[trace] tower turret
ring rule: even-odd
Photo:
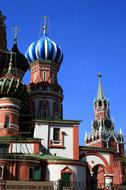
[[[99,129],[99,126],[103,126],[103,122],[104,123],[104,127],[107,128],[113,128],[113,125],[111,121],[110,122],[110,117],[109,102],[104,95],[101,82],[101,75],[99,72],[98,77],[98,87],[97,96],[94,101],[94,114],[95,118],[93,124],[93,129],[94,131]]]
[[[21,79],[23,78],[24,74],[29,68],[29,64],[27,60],[23,54],[21,53],[20,52],[18,48],[17,41],[17,35],[14,36],[14,41],[13,46],[11,50],[6,52],[5,50],[4,54],[3,52],[0,58],[0,68],[1,76],[3,76],[7,73],[10,61],[10,59],[11,53],[9,52],[13,52],[12,61],[13,64],[12,65],[11,71],[15,77],[17,76]]]
[[[104,95],[101,82],[101,74],[98,74],[98,87],[97,96],[94,101],[94,120],[92,123],[92,133],[85,136],[85,143],[90,146],[105,148],[115,148],[117,152],[124,153],[124,145],[123,136],[122,132],[116,132],[114,129],[114,124],[112,120],[111,119],[110,115],[109,102]]]
[[[48,38],[47,31],[46,20],[45,18],[42,37],[37,41],[32,43],[27,50],[25,54],[26,57],[30,64],[30,69],[31,75],[29,87],[30,96],[32,104],[32,109],[34,114],[34,118],[40,119],[39,118],[61,119],[62,117],[62,107],[63,95],[63,91],[61,87],[58,83],[58,79],[57,77],[60,66],[63,59],[63,55],[60,47],[53,41]]]
[[[9,56],[8,70],[6,67],[6,72],[0,79],[0,136],[15,136],[19,135],[19,115],[21,102],[27,94],[27,89],[26,85],[24,85],[21,79],[21,75],[15,73],[14,71],[14,67],[15,67],[15,71],[16,70],[18,66],[16,65],[14,66],[15,62],[16,62],[15,57],[17,56],[18,52],[14,52],[13,51],[9,52],[6,52],[6,54],[4,56],[8,58]],[[17,62],[19,62],[22,60],[18,59]]]

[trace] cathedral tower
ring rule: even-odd
[[[5,27],[4,21],[6,17],[2,15],[2,13],[0,10],[0,49],[2,50],[6,50],[7,49],[7,45],[6,34],[6,25]]]
[[[7,51],[2,54],[0,61],[0,66],[2,74],[0,78],[0,136],[15,136],[19,135],[19,116],[21,103],[24,98],[27,94],[27,89],[26,85],[23,84],[22,79],[22,78],[24,74],[28,68],[28,63],[25,57],[19,51],[17,47],[17,41],[18,40],[14,39],[14,44],[11,50],[12,51]]]
[[[63,91],[61,87],[58,83],[58,79],[57,77],[63,57],[63,55],[60,47],[53,41],[48,38],[47,34],[46,19],[43,28],[43,33],[41,38],[37,41],[32,43],[27,50],[25,55],[30,64],[30,69],[31,75],[29,87],[30,97],[32,103],[31,104],[32,109],[34,116],[34,118],[38,119],[42,118],[55,119],[62,119],[63,115],[62,111]]]

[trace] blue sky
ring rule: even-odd
[[[18,1],[12,0],[1,0],[0,4],[0,8],[6,17],[7,34],[8,42],[8,48],[11,48],[13,43],[13,27],[18,26],[20,30],[18,37],[18,46],[21,52],[25,53],[26,50],[30,43],[40,38],[41,34],[40,31],[41,17],[45,15],[48,17],[48,36],[60,45],[64,54],[64,59],[58,75],[59,81],[64,90],[64,101],[63,105],[64,109],[64,119],[73,119],[82,120],[80,127],[80,145],[84,144],[84,133],[91,130],[91,122],[93,119],[93,101],[97,93],[97,88],[98,84],[97,75],[98,71],[102,73],[102,83],[105,96],[109,98],[110,104],[111,116],[114,120],[115,124],[115,129],[118,130],[122,128],[124,134],[126,134],[126,10],[126,0],[44,0],[22,0]],[[29,80],[29,73],[24,79],[27,84]]]

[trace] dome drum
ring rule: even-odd
[[[17,99],[9,97],[0,98],[0,136],[16,136],[19,132],[19,127],[18,123],[19,119],[19,114],[21,101]]]
[[[41,95],[44,94],[42,95],[46,94],[46,96],[52,96],[57,97],[62,100],[63,98],[63,90],[60,85],[55,85],[57,86],[51,85],[52,84],[45,82],[41,82],[43,83],[39,83],[35,85],[33,84],[35,83],[31,83],[28,89],[28,91],[31,95],[37,93],[37,94],[40,93]]]

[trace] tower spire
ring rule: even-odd
[[[47,31],[47,16],[44,16],[43,18],[44,20],[44,22],[43,29],[45,35]]]
[[[102,77],[101,73],[99,73],[97,74],[99,82],[98,86],[97,99],[98,100],[103,100],[104,98],[104,96],[101,83],[101,75]]]
[[[14,27],[14,44],[17,44],[17,38],[19,30],[19,28],[18,27]]]

